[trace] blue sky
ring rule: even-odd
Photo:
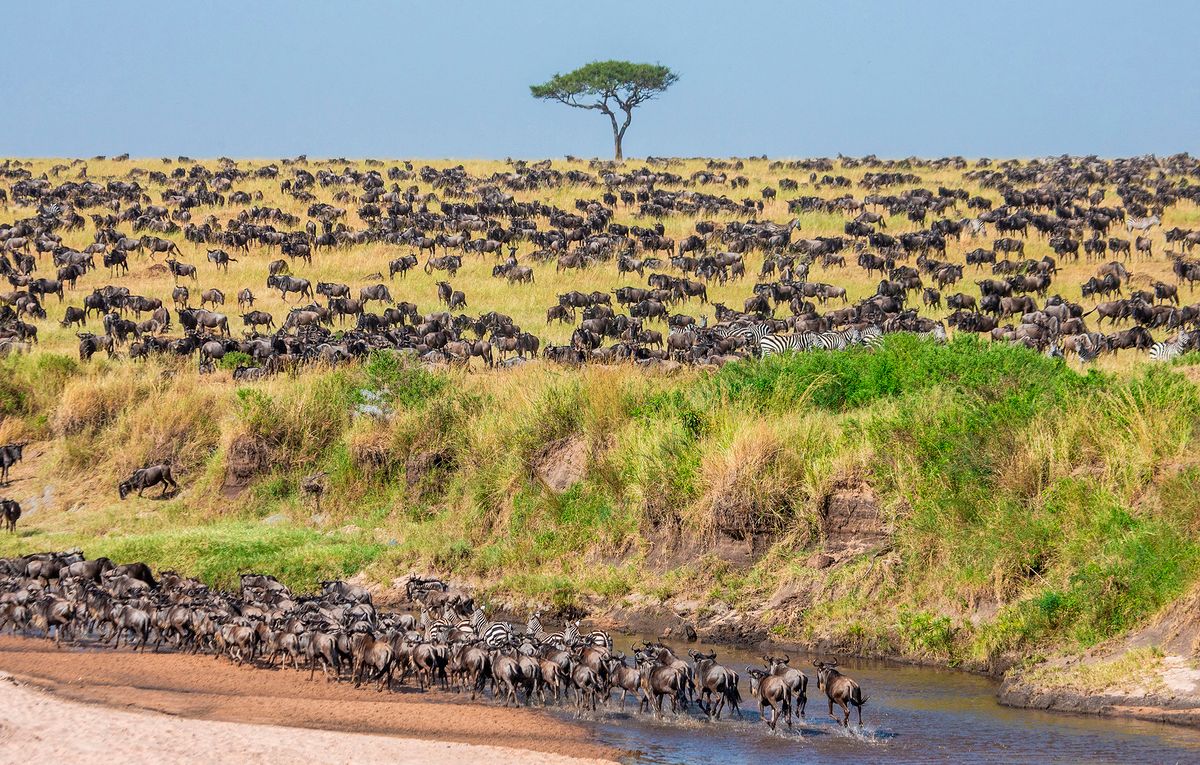
[[[611,132],[603,115],[531,99],[527,86],[594,59],[617,58],[664,63],[682,74],[672,91],[638,111],[625,143],[626,155],[809,156],[837,154],[1011,156],[1094,153],[1106,156],[1200,150],[1200,60],[1190,43],[1200,25],[1200,2],[1174,2],[840,2],[544,2],[540,0],[403,2],[300,1],[66,2],[39,0],[5,6],[5,62],[0,67],[0,156],[81,156],[107,154],[277,157],[306,152],[313,156],[476,157],[608,156]]]

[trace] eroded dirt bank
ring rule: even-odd
[[[622,753],[594,742],[586,729],[535,711],[449,702],[439,694],[381,693],[340,683],[308,682],[306,673],[239,667],[205,656],[59,649],[44,640],[0,637],[0,671],[29,687],[0,682],[0,707],[7,710],[0,725],[0,763],[12,761],[15,741],[21,761],[49,761],[30,752],[48,755],[103,753],[126,762],[211,762],[225,750],[238,762],[277,762],[300,755],[311,763],[374,762],[428,763],[473,761],[553,763],[612,762]],[[115,752],[113,746],[128,747],[128,751]],[[335,733],[367,734],[341,737]]]

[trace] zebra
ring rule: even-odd
[[[540,618],[541,611],[534,611],[527,622],[526,635],[538,642],[542,642],[545,635]]]
[[[862,343],[862,333],[859,329],[852,327],[844,330],[826,332],[813,335],[813,350],[843,350]]]
[[[1190,332],[1181,331],[1175,339],[1158,342],[1153,345],[1149,352],[1149,360],[1163,362],[1170,361],[1181,355],[1191,340],[1192,336]]]
[[[567,621],[565,630],[546,634],[541,638],[540,642],[547,645],[555,644],[566,647],[575,645],[581,638],[578,628],[579,622]]]
[[[879,349],[883,345],[884,330],[880,327],[876,325],[871,325],[861,331],[861,341],[863,345],[874,351]],[[945,333],[943,328],[943,338]]]
[[[611,651],[613,647],[613,642],[611,636],[606,631],[600,630],[596,630],[591,632],[583,638],[585,644],[590,646],[606,648]]]
[[[1129,232],[1136,230],[1141,231],[1146,231],[1156,225],[1161,225],[1161,221],[1160,217],[1156,215],[1140,218],[1133,216],[1126,217],[1126,225]]]
[[[812,333],[797,333],[784,335],[770,334],[761,338],[758,343],[760,356],[764,358],[769,356],[791,351],[807,352],[813,349],[812,338],[816,336]]]
[[[916,335],[921,338],[928,339],[932,339],[938,343],[943,344],[947,342],[948,336],[944,325],[939,322],[930,330],[922,332],[917,332]]]
[[[757,349],[763,337],[773,334],[773,330],[768,324],[760,322],[744,326],[722,326],[714,329],[714,334],[721,339],[739,338],[746,340],[748,345]]]
[[[470,625],[475,635],[481,637],[489,648],[496,649],[510,645],[513,641],[513,631],[510,624],[503,622],[489,622],[484,615],[481,608],[476,607],[471,616]]]

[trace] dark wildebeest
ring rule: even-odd
[[[63,319],[60,326],[68,327],[74,324],[81,326],[86,326],[86,313],[83,309],[73,306],[68,306],[65,311],[64,319]]]
[[[844,727],[848,727],[848,719],[850,715],[850,705],[857,709],[859,726],[862,727],[861,709],[868,699],[862,695],[861,689],[855,681],[841,674],[836,668],[836,661],[827,663],[814,660],[813,665],[818,669],[818,688],[825,691],[829,700],[829,713],[832,718],[839,721]],[[833,708],[834,703],[838,703],[844,714],[840,720],[834,713]]]
[[[242,316],[244,324],[249,327],[264,326],[269,329],[275,326],[273,316],[269,313],[262,311],[253,311],[243,315]]]
[[[188,277],[194,280],[197,280],[197,268],[193,265],[186,264],[174,259],[167,259],[166,262],[171,272],[176,279]]]
[[[716,662],[716,653],[702,654],[692,649],[689,653],[695,664],[695,674],[699,689],[699,704],[709,717],[719,719],[726,702],[731,704],[738,717],[742,716],[739,706],[741,699],[738,689],[738,676],[736,672]],[[716,704],[711,698],[716,695]]]
[[[382,301],[390,303],[394,302],[386,285],[380,284],[370,286],[361,288],[359,294],[359,299],[364,305],[370,301]]]
[[[207,259],[215,264],[218,269],[223,269],[228,273],[229,263],[234,262],[238,262],[236,258],[231,258],[229,254],[225,251],[220,249],[209,250],[207,254]]]
[[[286,300],[288,292],[296,292],[302,297],[307,297],[310,299],[314,299],[313,291],[310,282],[306,279],[283,275],[272,275],[267,277],[266,286],[269,288],[279,289],[281,292],[281,298]]]
[[[0,485],[9,485],[9,469],[15,464],[23,460],[23,450],[26,445],[24,442],[10,444],[0,447]]]
[[[21,516],[22,510],[18,502],[10,499],[0,499],[0,514],[2,514],[6,530],[11,533],[16,533],[16,528],[17,522]]]
[[[249,288],[244,288],[239,291],[237,297],[238,309],[242,310],[247,307],[253,307],[255,298],[252,292]]]
[[[418,263],[417,257],[413,255],[406,255],[390,261],[389,266],[389,279],[393,278],[396,273],[400,273],[402,277],[406,276],[407,271],[415,267]]]
[[[791,714],[791,696],[788,685],[783,677],[769,674],[764,668],[748,667],[747,671],[750,677],[751,694],[757,698],[761,717],[769,726],[771,730],[775,730],[781,713],[790,729],[792,725]],[[772,713],[770,719],[765,714],[767,707],[771,707]]]
[[[146,489],[162,483],[163,489],[160,498],[166,496],[168,490],[178,490],[178,485],[173,478],[170,465],[165,463],[159,464],[136,470],[129,478],[120,483],[118,488],[120,497],[123,501],[130,492],[136,490],[139,497],[143,496],[142,492]]]
[[[215,288],[202,291],[200,305],[203,308],[206,304],[211,303],[214,308],[219,305],[224,305],[225,301],[225,297],[222,291]]]
[[[144,249],[149,251],[152,258],[158,253],[174,253],[182,257],[182,254],[178,247],[173,241],[152,236],[143,236],[139,243],[139,249]]]

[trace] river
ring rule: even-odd
[[[709,724],[697,710],[675,718],[668,712],[661,722],[637,713],[635,703],[624,712],[603,712],[590,723],[602,742],[636,752],[628,762],[650,765],[729,765],[733,763],[788,763],[820,765],[828,763],[1068,763],[1200,763],[1200,730],[1131,720],[1082,716],[1006,708],[996,702],[997,683],[987,678],[956,671],[841,658],[838,666],[860,683],[869,702],[863,707],[863,727],[843,729],[828,716],[828,701],[817,688],[810,657],[792,655],[791,664],[810,676],[807,716],[793,730],[770,734],[757,715],[757,705],[750,695],[745,667],[763,665],[755,653],[714,645],[719,661],[736,670],[742,679],[744,721],[724,719]],[[694,645],[707,653],[709,646]]]

